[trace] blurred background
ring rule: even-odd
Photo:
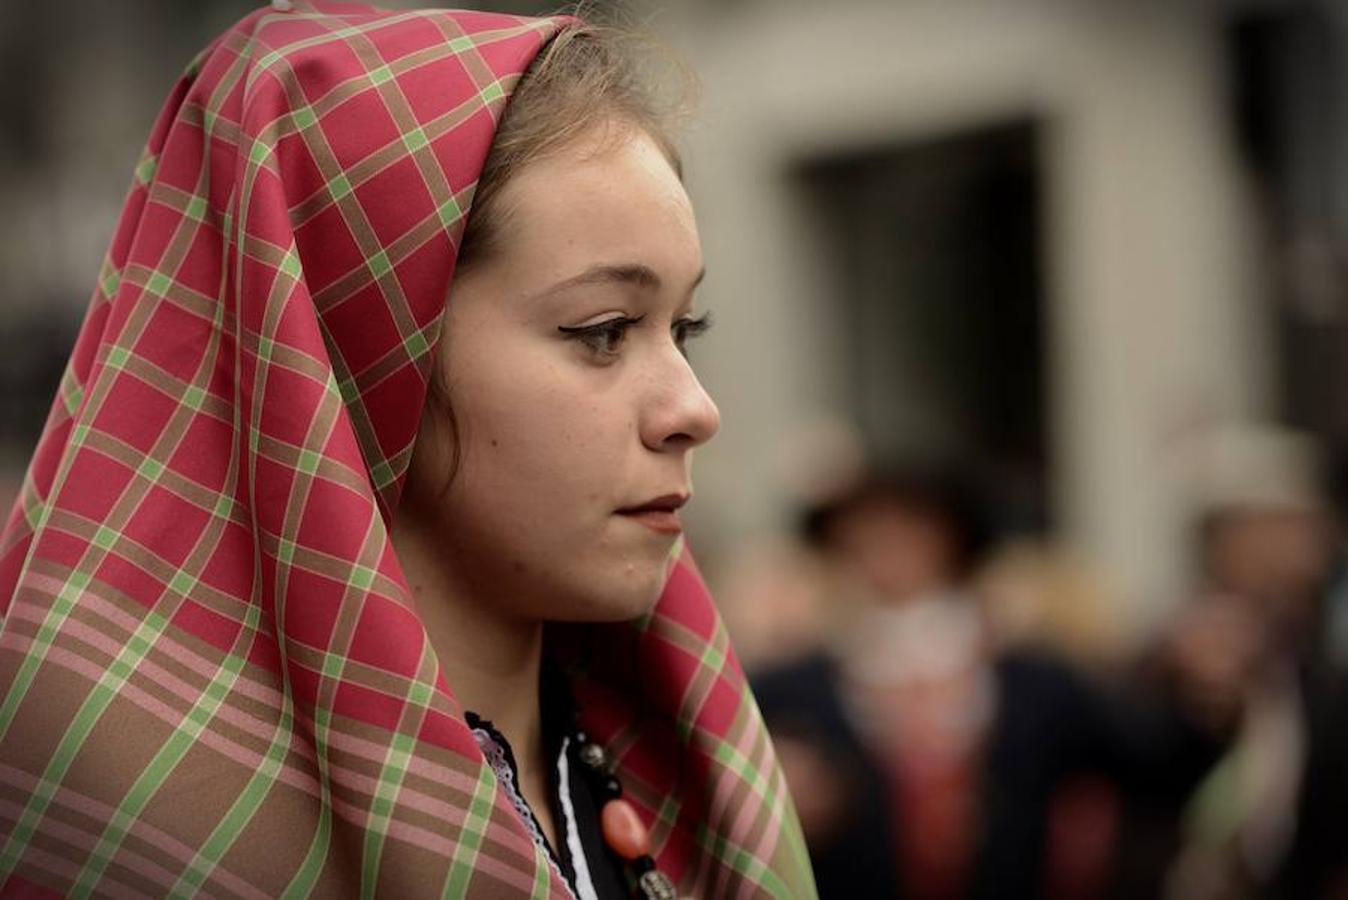
[[[719,323],[693,356],[725,419],[719,439],[701,454],[690,535],[780,745],[826,897],[1348,897],[1348,797],[1341,681],[1348,666],[1348,603],[1342,523],[1348,504],[1348,5],[1327,0],[1019,0],[636,0],[626,10],[686,59],[703,86],[684,152],[710,274],[700,295]],[[13,496],[54,392],[143,141],[167,88],[200,45],[257,4],[233,0],[9,3],[0,26],[0,498]],[[554,3],[467,3],[529,14]]]

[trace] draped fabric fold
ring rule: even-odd
[[[385,12],[352,4],[313,2],[289,12],[258,10],[200,53],[171,93],[143,154],[78,340],[0,547],[0,893],[75,896],[433,896],[494,898],[570,896],[495,783],[444,680],[387,535],[416,434],[460,236],[482,164],[513,85],[564,20],[446,11]],[[586,725],[613,748],[631,796],[653,827],[659,865],[690,895],[713,897],[810,897],[814,893],[794,814],[759,715],[692,558],[684,557],[654,612],[637,624],[568,629]]]

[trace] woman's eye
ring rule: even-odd
[[[622,316],[591,325],[570,327],[559,326],[558,330],[569,338],[577,341],[598,356],[605,357],[615,357],[619,352],[626,337],[628,329],[640,322],[644,317],[632,317]]]
[[[705,333],[712,326],[712,319],[709,312],[695,318],[683,317],[674,321],[672,329],[676,346],[686,355],[686,346],[687,342],[696,338]]]

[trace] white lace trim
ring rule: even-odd
[[[502,784],[536,845],[547,860],[551,869],[569,889],[570,885],[565,875],[561,870],[527,802],[524,798],[515,780],[515,773],[508,759],[506,751],[485,728],[471,728],[472,732],[484,756]],[[570,808],[569,785],[564,779],[559,785],[565,810]],[[575,828],[574,817],[568,813],[568,821],[562,825],[567,831],[568,847]],[[573,867],[576,867],[576,855],[573,850]],[[583,895],[576,900],[590,900]],[[592,884],[588,886],[593,897]],[[562,754],[565,759],[565,743]],[[578,858],[583,861],[583,852]],[[585,877],[589,880],[588,869]]]

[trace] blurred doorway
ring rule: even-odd
[[[836,308],[847,371],[842,375],[852,413],[875,457],[936,457],[966,461],[988,484],[1005,526],[1038,531],[1047,528],[1047,369],[1041,231],[1040,125],[1023,119],[920,142],[846,151],[800,162],[794,174],[803,194]]]

